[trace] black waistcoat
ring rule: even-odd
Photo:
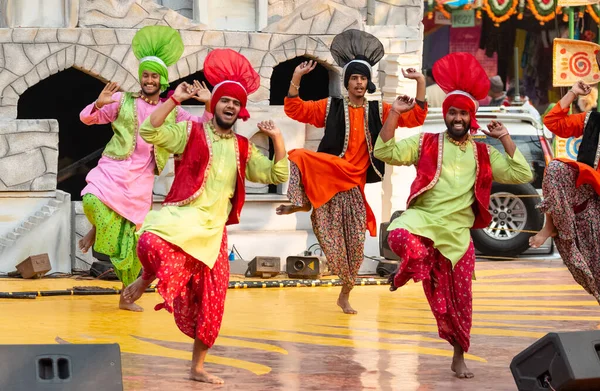
[[[348,144],[350,131],[348,104],[343,98],[329,97],[327,107],[324,136],[319,145],[318,152],[322,152],[342,157],[345,155]],[[377,159],[373,155],[373,146],[383,125],[382,122],[382,114],[383,112],[381,103],[377,101],[369,101],[365,111],[367,118],[365,122],[368,124],[368,129],[364,131],[371,164],[367,172],[367,183],[373,183],[381,181],[383,177],[385,168],[385,163]]]
[[[599,134],[600,136],[600,113],[596,112],[589,112],[586,117],[583,136],[579,149],[577,159],[578,162],[584,163],[596,169],[598,168],[598,161],[600,157]]]

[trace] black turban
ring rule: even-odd
[[[367,92],[371,93],[375,92],[375,86],[372,81],[371,68],[379,62],[384,54],[384,49],[382,43],[374,36],[362,30],[351,29],[339,34],[333,39],[331,46],[331,53],[337,64],[344,69],[343,79],[345,88],[347,88],[351,74],[358,74],[366,76],[368,80]]]

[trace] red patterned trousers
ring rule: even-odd
[[[219,333],[224,310],[224,306],[229,277],[229,264],[227,254],[227,234],[225,229],[223,236],[221,247],[216,263],[212,269],[183,251],[182,249],[149,232],[144,232],[139,239],[137,250],[139,258],[143,266],[143,279],[151,279],[155,276],[159,279],[157,290],[165,301],[156,306],[155,310],[165,309],[172,314],[179,329],[187,336],[201,340],[207,347],[212,347]]]
[[[404,285],[411,279],[417,282],[422,281],[424,292],[436,320],[440,337],[452,344],[456,341],[466,353],[470,347],[470,332],[472,324],[472,276],[475,264],[475,254],[472,242],[465,254],[453,269],[451,262],[433,247],[433,242],[429,239],[412,234],[405,229],[395,229],[389,233],[388,242],[390,249],[402,259],[399,269],[393,276],[392,291]]]

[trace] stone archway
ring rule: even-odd
[[[88,172],[97,165],[101,152],[113,134],[110,124],[88,126],[80,121],[80,112],[97,98],[104,85],[102,81],[73,67],[52,75],[37,83],[21,94],[18,104],[17,120],[35,120],[43,118],[49,118],[58,122],[58,149],[53,151],[56,157],[52,161],[46,160],[47,169],[55,174],[57,189],[62,190],[70,194],[73,201],[80,200],[80,192],[86,186],[85,178]]]

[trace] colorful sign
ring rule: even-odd
[[[561,7],[580,6],[585,6],[599,3],[600,1],[600,0],[558,0],[558,4],[557,5]]]
[[[600,82],[600,71],[596,59],[596,55],[600,50],[600,45],[591,42],[558,38],[555,38],[553,46],[553,87],[571,86],[581,79],[589,84],[595,84]]]
[[[475,15],[474,10],[456,10],[452,12],[452,27],[457,28],[475,27]]]
[[[554,144],[554,156],[557,158],[566,158],[576,160],[581,142],[581,137],[575,138],[574,137],[568,138],[555,137]]]

